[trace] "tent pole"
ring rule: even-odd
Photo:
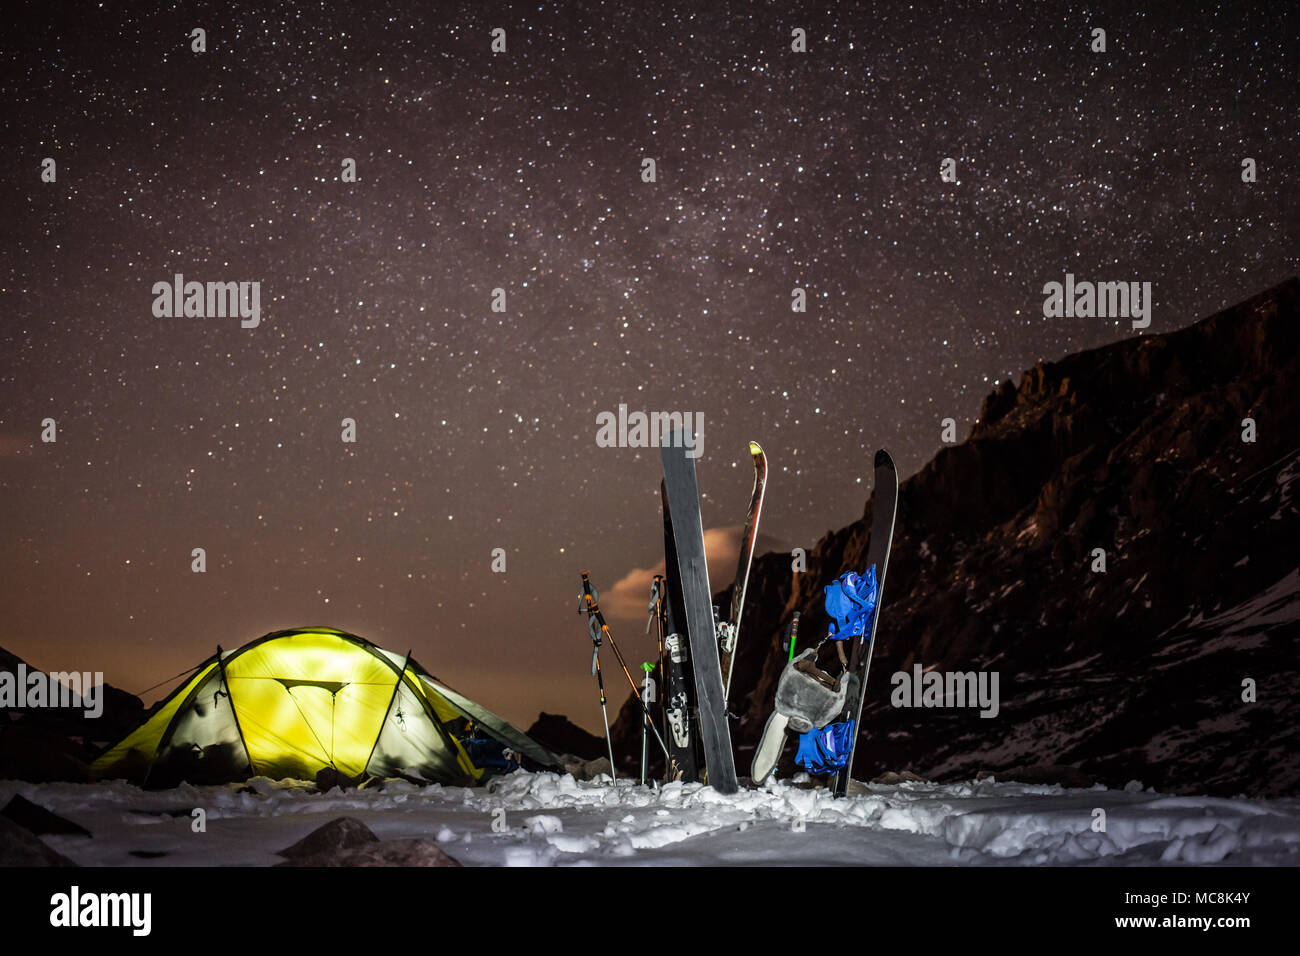
[[[381,733],[391,711],[407,668],[410,663],[412,649],[408,649],[403,665],[398,674],[390,700],[383,719],[379,725]],[[379,734],[377,735],[363,768],[363,772],[367,770],[378,744]]]
[[[222,654],[222,648],[218,644],[217,651],[217,660],[221,675],[222,683],[226,690],[228,700],[239,736],[249,762],[249,776],[257,776],[251,753],[243,734],[236,709],[233,700],[233,695],[227,677]]]

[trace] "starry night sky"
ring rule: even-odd
[[[632,660],[653,654],[641,623],[649,569],[662,560],[658,450],[596,448],[596,413],[618,408],[704,412],[706,455],[697,463],[716,566],[727,568],[752,481],[746,441],[761,440],[772,463],[763,544],[803,547],[862,514],[874,448],[889,447],[907,476],[937,451],[944,416],[965,433],[992,385],[1040,361],[1133,335],[1126,319],[1043,319],[1043,284],[1065,278],[1154,282],[1153,334],[1177,328],[1296,273],[1297,21],[1287,4],[1207,4],[1154,16],[1124,4],[867,4],[806,13],[791,5],[714,3],[667,14],[659,4],[473,4],[262,5],[43,4],[7,26],[0,86],[5,251],[0,267],[0,644],[44,669],[95,670],[133,692],[278,627],[328,623],[415,657],[436,674],[526,728],[541,708],[599,728],[585,623],[575,612],[582,568],[609,594],[616,638]],[[151,286],[178,273],[199,281],[260,280],[261,327],[226,318],[154,318]],[[1108,53],[1089,52],[1091,27],[1107,29]],[[807,28],[809,52],[791,53],[791,28]],[[191,548],[207,549],[207,574],[190,573]],[[956,159],[959,184],[939,180],[942,158]],[[491,28],[507,30],[507,53],[490,53]],[[56,158],[58,183],[40,182],[40,161]],[[1258,161],[1259,182],[1240,182],[1244,156]],[[339,181],[343,158],[356,158],[359,182]],[[57,444],[38,440],[45,416],[57,420]],[[793,287],[808,289],[808,312],[791,312]],[[357,443],[340,442],[342,418],[357,420]],[[658,183],[641,182],[642,158],[657,160]],[[193,27],[207,30],[208,52],[190,51]],[[507,573],[489,571],[495,547],[507,549]],[[507,290],[507,312],[490,311],[492,288]]]

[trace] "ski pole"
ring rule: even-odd
[[[647,632],[652,620],[657,624],[656,630],[658,653],[658,663],[660,676],[667,688],[667,663],[665,658],[666,608],[664,601],[664,586],[665,580],[662,575],[654,575],[652,583],[651,598],[648,610],[651,619],[647,621]],[[663,734],[668,734],[668,726],[666,702],[667,694],[659,703],[660,725]]]
[[[601,643],[600,632],[589,624],[589,634],[593,641],[593,652],[591,670],[592,674],[597,678],[600,703],[611,768],[611,781],[617,782],[614,757],[607,713],[607,699],[599,659],[599,651]],[[583,608],[579,607],[579,613],[583,613]]]
[[[663,576],[654,574],[652,582],[650,600],[647,608],[648,616],[645,633],[649,633],[651,625],[657,622],[657,646],[660,672],[664,674],[664,638],[662,600]]]
[[[598,658],[599,643],[593,650],[593,670],[598,682],[600,701],[607,745],[611,768],[611,779],[613,783],[617,780],[612,743],[607,713],[607,700]]]
[[[666,758],[670,758],[668,749],[657,729],[653,725],[648,709],[605,620],[598,604],[598,593],[590,583],[588,571],[581,572],[584,591],[582,597],[589,620],[589,628],[592,632],[594,641],[597,627],[615,654],[620,667],[625,675],[646,719],[650,721],[650,726]]]
[[[795,611],[793,615],[788,635],[789,661],[792,662],[794,658],[797,639],[798,626],[801,612]]]
[[[644,701],[648,704],[656,702],[656,687],[652,674],[655,665],[650,662],[643,662],[641,666],[645,674],[642,687]],[[647,752],[648,736],[647,729],[652,725],[648,712],[643,714],[641,768],[641,785],[645,785],[647,768]]]
[[[583,586],[582,598],[585,603],[585,608],[579,608],[588,614],[589,626],[594,641],[599,645],[597,634],[597,626],[613,651],[647,720],[651,719],[649,712],[633,677],[617,645],[598,605],[598,594],[590,582],[588,572],[584,571],[581,574]],[[651,720],[651,727],[666,759],[670,759],[669,750]]]

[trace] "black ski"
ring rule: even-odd
[[[695,753],[694,727],[695,717],[694,696],[685,626],[685,615],[681,603],[681,587],[669,503],[665,485],[661,482],[664,527],[666,578],[660,600],[664,641],[666,690],[662,704],[667,724],[666,740],[669,752],[668,765],[665,776],[668,781],[697,782],[699,777]]]
[[[681,584],[680,591],[694,673],[701,740],[703,744],[709,785],[723,794],[736,793],[739,788],[728,726],[716,635],[714,625],[694,459],[686,453],[696,445],[688,428],[673,433],[661,450],[666,492]]]
[[[720,667],[723,680],[723,700],[728,700],[735,655],[740,633],[740,626],[747,586],[759,524],[767,476],[767,463],[764,451],[757,442],[751,441],[749,447],[755,471],[754,483],[742,538],[729,616],[719,627],[719,645]]]
[[[876,568],[877,594],[870,627],[863,636],[853,640],[847,677],[849,684],[842,720],[854,720],[854,738],[847,765],[835,778],[834,793],[836,797],[846,795],[858,742],[861,737],[861,714],[884,594],[886,574],[891,548],[897,504],[898,482],[896,468],[890,455],[882,448],[875,455],[874,502],[867,556],[867,566]]]

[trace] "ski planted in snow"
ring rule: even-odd
[[[764,451],[757,442],[750,441],[749,448],[755,471],[754,483],[742,538],[729,615],[727,619],[719,623],[718,634],[720,665],[723,682],[723,696],[724,702],[728,699],[736,649],[740,632],[741,618],[758,529],[767,477],[767,463]]]
[[[842,720],[853,720],[853,741],[846,766],[839,772],[834,781],[834,793],[837,797],[846,795],[858,742],[861,736],[861,715],[868,676],[876,638],[897,509],[898,479],[895,465],[888,452],[882,449],[876,453],[874,464],[874,506],[867,555],[867,568],[875,566],[877,594],[869,628],[853,641],[847,674],[848,688]]]
[[[667,725],[666,739],[669,753],[665,776],[668,781],[698,782],[699,776],[695,752],[695,718],[694,694],[685,628],[685,614],[681,604],[681,587],[669,503],[665,483],[661,482],[664,527],[666,575],[659,597],[659,610],[665,655],[664,670],[666,688],[662,705]]]
[[[713,617],[695,465],[687,451],[697,446],[688,428],[673,432],[660,450],[680,584],[680,591],[694,673],[701,742],[703,746],[709,785],[725,795],[739,790],[726,714],[725,698]]]

